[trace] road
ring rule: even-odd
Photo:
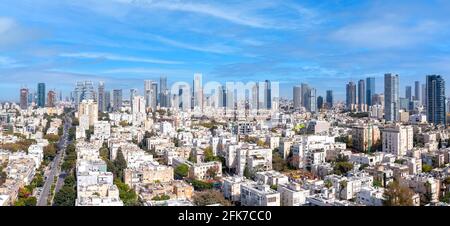
[[[38,200],[37,205],[38,206],[47,206],[48,204],[48,198],[51,191],[51,187],[54,183],[54,177],[58,175],[59,177],[60,175],[60,169],[62,159],[64,158],[65,150],[68,144],[68,132],[72,122],[70,118],[66,116],[64,123],[63,134],[59,141],[58,145],[58,151],[54,159],[50,165],[50,171],[47,175],[43,188]],[[57,184],[60,180],[57,180]],[[59,187],[60,189],[61,185],[61,183]],[[56,193],[56,188],[55,191]]]

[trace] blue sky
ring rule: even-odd
[[[444,0],[410,1],[360,1],[328,0],[324,1],[264,0],[228,1],[114,0],[14,0],[0,6],[0,100],[18,100],[20,86],[26,86],[34,90],[37,82],[46,82],[48,89],[63,90],[66,96],[77,80],[105,81],[108,89],[119,88],[127,89],[136,88],[142,91],[144,79],[159,79],[159,75],[166,75],[169,81],[192,81],[194,73],[202,73],[205,81],[257,81],[268,79],[281,82],[281,95],[291,97],[293,85],[305,82],[316,88],[319,95],[324,95],[326,89],[333,89],[337,99],[343,99],[346,83],[370,76],[377,77],[377,91],[381,93],[383,86],[382,77],[387,71],[400,74],[401,96],[404,96],[404,86],[413,84],[416,79],[424,83],[426,74],[441,74],[448,80],[450,69],[450,3]]]

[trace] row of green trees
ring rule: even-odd
[[[107,164],[107,170],[113,174],[114,180],[114,184],[118,187],[119,191],[119,196],[126,206],[136,206],[140,205],[138,197],[134,189],[129,187],[124,181],[124,170],[128,167],[122,151],[119,147],[115,160],[112,161],[109,159],[110,153],[105,143],[100,150],[100,156]]]

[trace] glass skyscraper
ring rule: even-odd
[[[45,83],[38,83],[38,96],[37,101],[38,107],[45,107],[46,92],[45,89],[46,89],[45,87]]]
[[[399,76],[397,75],[392,74],[388,73],[389,74],[385,74],[384,80],[384,91],[385,97],[384,116],[386,121],[398,121],[399,119]]]
[[[329,109],[331,109],[333,106],[333,91],[331,90],[327,90],[326,93],[326,104]]]
[[[373,96],[375,93],[375,77],[369,77],[367,78],[366,79],[366,102],[367,106],[372,106],[373,104]]]
[[[429,123],[434,123],[435,125],[440,124],[446,124],[445,91],[445,82],[443,78],[439,75],[428,75],[426,80],[427,100],[426,108],[427,110],[427,119]]]

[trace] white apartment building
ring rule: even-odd
[[[245,183],[250,183],[250,180],[249,180],[244,177],[234,176],[230,176],[232,177],[227,177],[223,178],[222,188],[222,192],[223,192],[225,198],[230,200],[234,202],[236,202],[240,201],[241,185]]]
[[[310,192],[309,190],[301,188],[300,184],[293,182],[290,183],[278,185],[277,190],[280,194],[281,200],[281,206],[301,206],[305,204],[306,202],[306,198],[309,196]]]
[[[402,156],[406,155],[407,151],[413,149],[413,130],[412,126],[402,126],[396,125],[396,126],[388,128],[383,129],[382,134],[382,148],[383,152],[389,153],[397,155]]]
[[[356,198],[356,202],[366,206],[383,206],[383,202],[384,198],[383,196],[384,190],[383,188],[365,187],[364,187],[357,193]]]
[[[282,184],[286,184],[289,182],[289,178],[285,175],[277,171],[272,170],[268,171],[256,172],[256,181],[260,182],[264,184],[271,185],[269,186],[275,185],[277,186]]]
[[[246,184],[242,184],[241,187],[240,198],[242,206],[280,206],[280,193],[271,189],[269,185],[266,185],[254,183],[248,183]]]
[[[92,138],[102,140],[102,141],[105,140],[109,139],[111,136],[111,126],[109,122],[107,121],[99,121],[94,123],[94,134]]]

